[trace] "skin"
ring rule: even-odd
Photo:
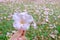
[[[21,29],[17,31],[9,40],[26,40],[25,34],[26,32],[26,30],[23,30]]]

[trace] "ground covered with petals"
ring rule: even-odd
[[[30,4],[29,2],[27,3],[21,2],[23,3],[15,3],[17,2],[13,3],[10,2],[6,3],[0,3],[0,40],[8,40],[16,31],[13,26],[13,21],[12,16],[14,12],[22,12],[26,11],[31,15],[32,15],[37,25],[37,29],[35,29],[31,26],[29,29],[28,31],[27,29],[26,38],[29,40],[60,40],[60,5],[52,3],[49,3],[49,2],[45,4],[36,4],[32,2]]]

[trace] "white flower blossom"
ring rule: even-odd
[[[34,20],[32,26],[33,24],[35,30],[37,27],[36,22],[35,24]]]
[[[58,31],[56,30],[53,32],[56,34],[58,34]]]
[[[4,19],[6,19],[6,16],[4,16]]]
[[[15,29],[14,31],[13,29],[12,33],[16,33]]]
[[[51,34],[50,33],[50,37],[55,38],[56,36],[57,35]]]
[[[46,21],[46,22],[50,21],[47,19],[49,19],[47,15],[45,19]]]
[[[36,23],[34,22],[33,21],[34,21],[32,16],[27,13],[28,12],[23,12],[21,13],[14,13],[13,17],[14,23],[13,22],[13,27],[18,30],[22,28],[24,30],[28,30],[30,26],[31,23],[33,22],[34,25],[34,28],[36,28]]]
[[[9,36],[10,34],[8,31],[6,36]]]
[[[12,35],[12,33],[7,32],[6,36],[11,37]]]
[[[45,7],[44,8],[44,14],[48,16],[49,14],[50,9]]]
[[[45,12],[46,11],[49,11],[51,9],[44,7]]]
[[[58,18],[60,18],[60,15],[58,15]]]

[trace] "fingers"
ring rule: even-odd
[[[21,38],[26,39],[24,38],[25,36],[26,31],[24,30],[19,30],[21,31],[17,31],[9,40],[15,40],[19,38]]]

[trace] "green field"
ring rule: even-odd
[[[27,10],[29,14],[31,14],[36,22],[37,24],[37,29],[35,29],[32,27],[31,26],[29,30],[27,30],[26,36],[28,40],[60,40],[60,16],[59,18],[60,14],[60,6],[56,4],[49,4],[51,3],[45,4],[41,4],[27,3],[19,3],[21,4],[17,3],[0,3],[0,40],[8,40],[9,38],[10,37],[5,35],[7,35],[7,32],[12,33],[13,30],[15,30],[13,27],[13,23],[12,14],[15,12],[24,12],[22,11]],[[45,24],[42,24],[42,23],[44,20],[46,16],[44,13],[44,9],[45,7],[50,9],[49,12],[49,16],[48,14],[49,20],[48,22],[45,22]],[[51,25],[51,26],[50,27],[50,25]],[[51,37],[51,35],[52,35],[52,36]]]

